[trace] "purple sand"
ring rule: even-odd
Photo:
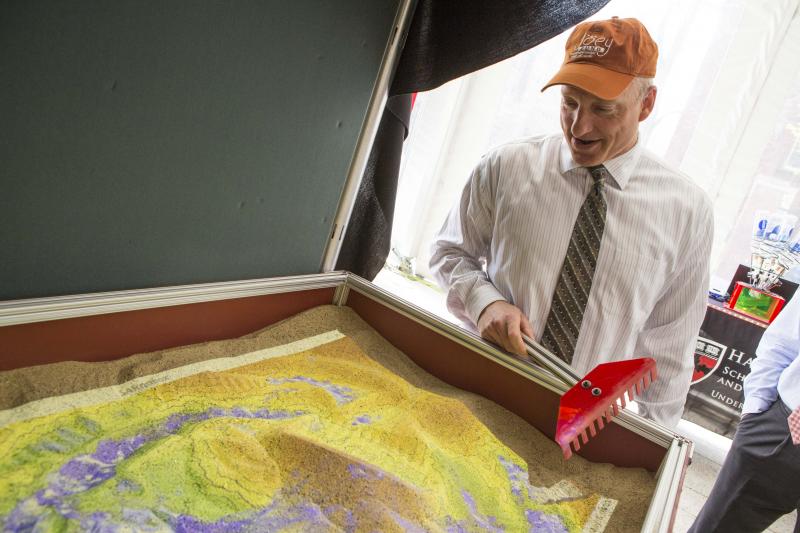
[[[357,464],[349,464],[347,467],[352,479],[357,479],[378,480],[383,479],[385,475],[384,472],[376,468],[367,465],[355,463]]]
[[[469,508],[470,512],[478,527],[483,531],[500,532],[504,531],[504,529],[496,523],[496,517],[484,515],[478,511],[476,502],[469,492],[464,489],[461,490],[462,497]]]
[[[241,531],[247,525],[247,521],[225,521],[224,519],[213,523],[205,523],[194,517],[181,514],[173,525],[175,531],[179,533],[190,533],[199,532],[218,533],[233,531]]]
[[[356,418],[351,424],[353,426],[361,424],[368,424],[372,423],[372,418],[371,420],[370,416],[365,414],[366,415],[361,415],[357,417]]]
[[[550,514],[546,514],[540,511],[530,510],[526,510],[526,516],[528,521],[531,526],[529,530],[531,532],[560,533],[568,533],[568,530],[562,522],[559,517]]]
[[[521,501],[523,492],[522,489],[529,486],[527,479],[527,472],[521,467],[512,461],[502,456],[498,456],[499,461],[505,470],[508,476],[509,482],[511,486],[511,493]]]
[[[341,505],[338,504],[332,505],[323,510],[323,514],[330,519],[331,516],[338,512],[345,512],[345,520],[344,529],[346,533],[351,533],[355,531],[357,523],[353,511],[348,509]]]
[[[460,523],[450,523],[446,528],[447,533],[469,533],[468,529],[464,525]]]
[[[333,384],[329,381],[320,381],[312,378],[301,376],[296,376],[291,378],[268,378],[268,382],[275,385],[287,383],[303,382],[314,386],[322,388],[334,396],[336,403],[340,405],[353,401],[355,397],[353,391],[349,387],[341,386]]]
[[[224,533],[242,531],[243,529],[261,531],[270,531],[279,530],[294,524],[300,524],[307,525],[310,530],[315,526],[330,524],[327,518],[316,505],[301,504],[276,514],[275,503],[248,518],[236,520],[224,518],[214,522],[204,522],[192,516],[182,515],[177,516],[172,524],[174,530],[179,533]]]
[[[91,461],[90,458],[84,455],[71,460],[62,466],[59,473],[65,483],[61,486],[65,487],[69,485],[70,494],[83,491],[99,484],[115,475],[115,468],[109,464]],[[72,483],[67,483],[70,481],[75,481]]]
[[[131,438],[119,440],[103,440],[98,443],[96,451],[90,456],[102,462],[111,464],[119,462],[122,459],[126,459],[131,455],[146,442],[145,436],[140,435]]]
[[[178,431],[183,425],[186,422],[190,419],[190,415],[186,414],[172,414],[166,421],[163,426],[166,431],[170,433],[174,433]]]
[[[243,409],[239,407],[235,407],[231,409],[231,414],[235,417],[246,418],[250,416],[250,413]]]
[[[19,507],[26,502],[22,501],[6,518],[4,524],[4,531],[32,531],[38,519],[36,516],[29,514]]]
[[[521,467],[512,461],[502,456],[498,456],[499,460],[509,475],[517,476],[526,474],[526,471]]]
[[[146,528],[151,528],[162,526],[158,529],[162,529],[167,526],[163,521],[150,510],[143,510],[124,508],[122,510],[122,518],[124,523],[129,524],[135,524],[136,529],[146,531]]]
[[[90,531],[93,533],[111,533],[116,531],[117,529],[116,525],[110,522],[110,517],[108,513],[96,512],[81,518],[81,529],[84,531]]]

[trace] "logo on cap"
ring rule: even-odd
[[[612,47],[613,41],[611,37],[601,33],[601,34],[586,32],[574,49],[570,56],[570,61],[594,57],[602,57],[606,55]]]

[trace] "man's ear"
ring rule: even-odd
[[[654,107],[655,102],[657,94],[657,86],[650,86],[642,100],[640,114],[638,119],[640,122],[646,119],[651,113]]]

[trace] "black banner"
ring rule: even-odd
[[[709,304],[703,324],[697,340],[695,352],[695,369],[689,394],[695,398],[702,396],[706,405],[711,407],[718,406],[721,414],[727,414],[732,417],[739,417],[744,399],[743,382],[755,357],[755,352],[767,325],[734,313],[718,304]]]

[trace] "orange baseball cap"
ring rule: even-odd
[[[658,53],[657,46],[642,23],[634,18],[623,18],[614,17],[609,20],[583,22],[575,27],[566,44],[564,61],[560,69],[552,79],[543,87],[542,91],[554,85],[572,85],[589,92],[602,99],[611,100],[620,95],[635,77],[655,78]]]

